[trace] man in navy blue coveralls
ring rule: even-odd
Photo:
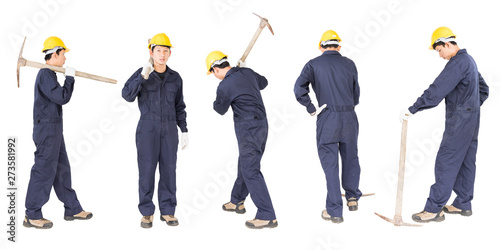
[[[33,117],[34,121],[33,138],[36,146],[35,157],[35,163],[32,168],[26,198],[26,216],[23,223],[24,226],[45,229],[51,228],[54,224],[43,217],[41,208],[49,199],[52,185],[59,200],[63,202],[65,207],[64,220],[71,220],[78,219],[83,220],[92,218],[92,213],[83,211],[76,194],[71,185],[71,169],[66,151],[63,133],[62,106],[70,101],[73,91],[75,70],[66,66],[66,78],[63,87],[58,83],[56,73],[48,68],[41,69],[36,77]],[[65,64],[65,53],[69,51],[59,37],[48,37],[44,43],[43,51],[45,55],[46,64],[61,67]]]
[[[339,177],[338,153],[342,160],[342,186],[346,193],[346,197],[350,211],[357,211],[358,201],[362,194],[359,188],[360,169],[357,146],[359,124],[354,108],[359,102],[360,91],[356,67],[353,61],[339,54],[341,40],[335,31],[329,30],[324,33],[318,47],[323,54],[309,61],[304,67],[295,84],[294,91],[298,102],[306,107],[308,113],[313,116],[317,115],[317,145],[320,161],[326,177],[327,187],[326,209],[322,213],[322,218],[337,223],[343,223],[343,209]],[[316,95],[320,108],[316,109],[309,96],[309,85],[310,83]]]
[[[278,225],[272,202],[264,178],[260,170],[260,162],[264,152],[268,133],[268,126],[265,108],[260,91],[268,85],[267,79],[250,69],[243,67],[230,67],[226,55],[219,51],[213,51],[207,58],[207,74],[213,73],[215,77],[221,80],[217,90],[217,97],[213,104],[214,110],[221,115],[225,114],[231,105],[234,115],[234,125],[239,148],[238,169],[238,174],[231,193],[231,201],[223,205],[223,209],[227,211],[234,211],[238,213],[245,213],[243,203],[249,193],[258,210],[254,219],[246,222],[247,227],[255,229],[268,227],[273,228]]]
[[[136,132],[137,159],[139,170],[139,211],[143,216],[141,220],[141,228],[152,228],[155,206],[152,201],[155,184],[155,174],[158,163],[160,177],[158,185],[158,199],[161,215],[160,219],[170,226],[178,226],[178,221],[174,215],[177,203],[176,194],[176,167],[178,143],[179,143],[177,125],[182,132],[181,141],[181,146],[184,150],[188,144],[185,104],[183,100],[183,86],[181,76],[166,64],[171,54],[171,44],[169,39],[163,32],[153,37],[148,46],[153,63],[149,62],[143,67],[139,69],[127,80],[122,91],[123,98],[127,101],[132,102],[137,98],[141,115]]]
[[[429,87],[406,112],[402,112],[402,119],[406,119],[416,112],[435,107],[444,99],[446,104],[446,117],[445,130],[435,163],[435,184],[431,185],[430,193],[423,211],[412,216],[413,220],[417,222],[441,221],[445,219],[443,212],[468,216],[472,215],[471,204],[476,168],[475,164],[478,141],[478,136],[480,117],[480,107],[488,97],[489,88],[479,72],[474,60],[465,49],[459,49],[455,41],[455,36],[449,28],[445,27],[437,28],[433,35],[430,49],[435,49],[443,59],[449,60],[442,72]],[[452,189],[458,195],[451,206],[446,204],[451,195]]]

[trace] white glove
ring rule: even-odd
[[[241,59],[238,61],[239,67],[245,67],[246,66],[246,62],[241,61]]]
[[[65,67],[65,76],[68,76],[75,77],[75,69],[70,67]]]
[[[316,108],[316,111],[312,113],[311,112],[311,116],[315,116],[320,114],[326,107],[327,106],[325,103],[324,105],[320,106],[322,107]]]
[[[182,150],[186,149],[188,146],[188,142],[189,142],[188,138],[188,134],[187,132],[183,132],[181,135],[181,146]]]
[[[400,114],[400,122],[403,122],[403,120],[408,120],[413,114],[407,109],[403,109]]]
[[[149,77],[149,76],[153,70],[153,67],[150,61],[148,61],[143,67],[141,73],[142,77],[147,80]]]

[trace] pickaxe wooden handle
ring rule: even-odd
[[[17,64],[17,77],[18,89],[20,85],[19,75],[20,73],[20,68],[24,66],[28,66],[42,69],[43,68],[48,68],[54,71],[62,73],[65,73],[66,69],[62,67],[54,66],[46,64],[30,61],[22,57],[22,54],[24,46],[26,39],[26,37],[25,37],[19,56]],[[83,72],[79,71],[75,71],[75,76],[83,77],[89,79],[104,82],[115,84],[117,83],[117,81],[113,79],[108,78]]]
[[[397,226],[421,226],[421,225],[406,223],[402,221],[402,211],[403,193],[404,183],[405,167],[406,151],[407,133],[407,129],[408,121],[403,119],[401,136],[400,155],[399,164],[398,179],[397,194],[395,212],[393,219],[391,219],[377,213],[374,213],[381,218]]]
[[[246,59],[263,29],[267,26],[272,34],[274,35],[274,33],[268,21],[268,19],[262,17],[254,13],[253,14],[257,16],[261,19],[261,20],[260,24],[253,37],[246,49],[243,55],[240,59],[241,62],[245,62]],[[237,66],[240,66],[240,62],[239,63],[238,61]]]

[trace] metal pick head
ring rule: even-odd
[[[273,36],[274,34],[274,33],[272,28],[269,22],[268,23],[268,19],[264,18],[259,15],[256,14],[256,13],[252,13],[257,16],[261,19],[261,26],[263,29],[266,25],[267,26],[272,34]]]

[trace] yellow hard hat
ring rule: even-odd
[[[46,51],[47,50],[53,49],[56,47],[61,47],[65,49],[65,52],[69,52],[70,50],[68,49],[60,38],[53,36],[51,36],[45,40],[43,46],[44,46],[42,52]]]
[[[212,51],[207,57],[206,59],[207,75],[211,74],[210,68],[211,69],[214,62],[218,61],[228,56],[226,55],[220,51]]]
[[[319,43],[319,47],[321,47],[321,43],[324,42],[331,40],[338,40],[338,42],[341,42],[342,40],[335,31],[331,30],[327,30],[329,31],[324,32]]]
[[[157,45],[173,47],[171,44],[169,37],[164,33],[160,33],[153,36],[148,45],[148,48],[151,49],[151,46],[157,46]]]
[[[436,41],[441,38],[443,38],[456,37],[456,35],[447,27],[438,27],[433,33],[431,39],[431,44],[429,48],[430,50],[434,50],[433,46]]]

